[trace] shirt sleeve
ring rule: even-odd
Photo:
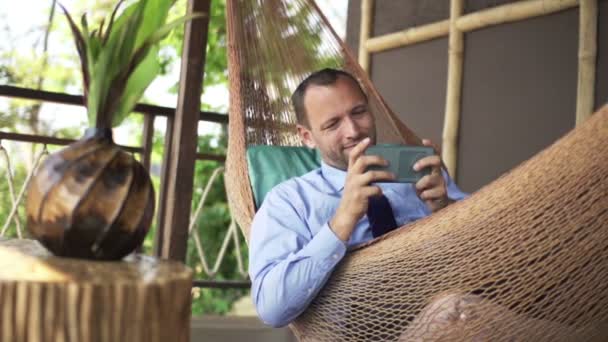
[[[303,218],[302,209],[298,210],[297,203],[300,197],[280,189],[275,189],[269,193],[253,221],[250,239],[249,273],[252,280],[252,297],[259,316],[265,323],[274,327],[280,327],[290,323],[305,310],[328,279],[332,271],[345,254],[346,246],[335,234],[326,222],[314,236]]]
[[[458,187],[450,176],[445,169],[442,169],[442,173],[444,178],[446,181],[446,185],[448,196],[448,198],[457,201],[461,200],[469,196],[469,194],[464,192]]]

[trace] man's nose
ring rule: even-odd
[[[348,117],[344,120],[345,129],[345,133],[346,137],[351,138],[357,138],[360,134],[360,128],[358,124],[352,118]]]

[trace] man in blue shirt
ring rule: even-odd
[[[431,167],[432,172],[415,184],[383,183],[396,177],[387,171],[367,171],[371,165],[388,165],[381,157],[364,155],[365,149],[376,142],[375,117],[369,112],[367,97],[354,77],[344,71],[324,69],[312,74],[300,84],[292,96],[292,100],[298,120],[298,133],[305,145],[319,150],[322,158],[321,168],[279,184],[266,196],[253,221],[250,239],[250,261],[249,270],[252,281],[252,296],[259,315],[265,323],[275,327],[284,326],[292,321],[304,311],[320,290],[349,247],[368,241],[376,236],[370,224],[370,203],[379,199],[390,205],[394,218],[393,225],[400,226],[428,215],[466,196],[442,169],[441,158],[436,155],[421,159],[413,166],[416,171]],[[429,140],[423,140],[424,145],[433,146]]]

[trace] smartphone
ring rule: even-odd
[[[387,160],[389,164],[387,167],[373,165],[369,170],[384,170],[392,172],[398,178],[390,182],[405,183],[415,183],[423,177],[431,173],[431,168],[426,168],[418,172],[413,169],[415,163],[422,158],[435,154],[433,147],[404,145],[394,144],[379,144],[367,148],[365,155],[377,155]]]

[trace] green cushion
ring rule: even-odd
[[[269,146],[259,145],[257,146],[252,146],[247,149],[247,158],[249,175],[255,199],[256,207],[259,208],[268,192],[275,186],[284,181],[294,177],[300,176],[319,167],[321,159],[316,149],[312,149],[303,147]]]

